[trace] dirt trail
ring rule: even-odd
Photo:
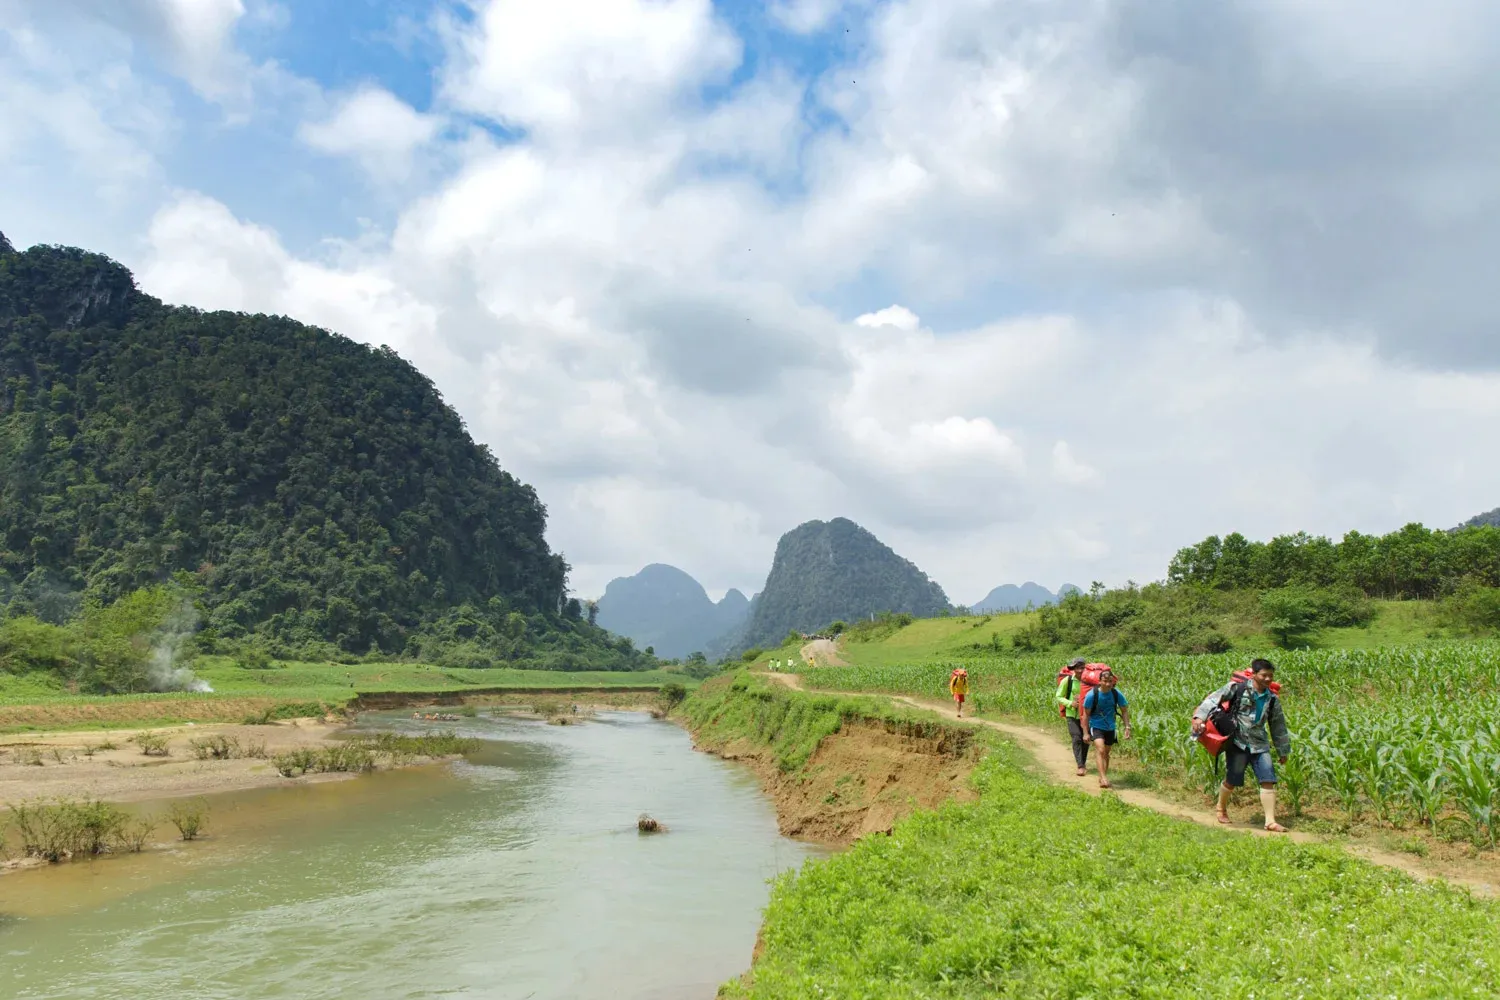
[[[1053,782],[1071,785],[1091,795],[1101,795],[1094,770],[1084,777],[1077,776],[1071,748],[1058,740],[1055,734],[1035,726],[968,717],[961,720],[1000,731],[1030,752],[1043,772]],[[1285,837],[1303,843],[1334,843],[1316,835],[1294,831],[1284,834],[1272,834],[1262,829],[1259,818],[1252,824],[1236,823],[1227,828],[1218,824],[1211,809],[1193,807],[1171,801],[1145,790],[1121,788],[1117,785],[1110,791],[1124,802],[1207,827],[1269,837]],[[1440,879],[1470,888],[1476,895],[1495,897],[1500,891],[1494,880],[1479,878],[1460,872],[1440,870],[1419,864],[1412,858],[1366,845],[1341,844],[1349,853],[1375,864],[1400,870],[1422,880]],[[936,713],[950,719],[958,719],[954,705],[945,702],[899,695],[883,695],[893,700]],[[803,690],[801,675],[767,674],[792,689]],[[830,692],[825,693],[868,696],[870,692]]]
[[[847,662],[840,657],[836,640],[818,639],[807,643],[800,648],[800,654],[804,661],[814,666],[848,666]]]

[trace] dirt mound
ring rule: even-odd
[[[753,766],[776,807],[780,830],[784,835],[841,847],[871,833],[888,833],[895,822],[917,809],[934,809],[947,800],[968,801],[975,797],[966,780],[976,761],[972,749],[958,749],[954,741],[915,737],[873,721],[846,722],[837,734],[824,739],[802,770],[789,775],[779,770],[769,750],[740,739],[712,753]]]

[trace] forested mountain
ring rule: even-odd
[[[1486,526],[1493,527],[1500,527],[1500,507],[1484,513],[1474,516],[1459,526],[1458,530],[1465,528]]]
[[[387,348],[375,349],[286,318],[170,307],[136,289],[131,273],[108,258],[75,249],[39,246],[18,254],[5,242],[0,245],[0,601],[10,613],[63,617],[81,595],[108,601],[174,574],[200,595],[206,642],[251,638],[290,650],[442,654],[457,662],[566,667],[644,666],[646,658],[583,621],[578,602],[565,600],[567,565],[544,541],[545,509],[533,490],[502,470],[422,374]]]
[[[677,568],[662,564],[651,564],[633,576],[618,578],[610,582],[598,603],[597,623],[612,632],[631,638],[639,649],[652,648],[659,658],[683,658],[694,652],[709,651],[714,642],[741,625],[749,611],[749,601],[740,591],[731,589],[717,605],[693,577]]]
[[[1062,594],[1077,590],[1076,585],[1064,584],[1056,594],[1034,582],[1028,581],[1021,585],[1007,584],[995,588],[983,599],[973,605],[971,609],[976,612],[1015,611],[1024,609],[1029,606],[1039,607],[1056,603]]]
[[[777,645],[792,631],[812,631],[838,620],[853,621],[881,611],[904,612],[919,616],[933,616],[950,606],[941,587],[862,527],[842,517],[827,522],[809,521],[780,538],[766,586],[752,604],[750,620],[730,648]]]

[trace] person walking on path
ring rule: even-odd
[[[1118,712],[1122,738],[1130,739],[1128,703],[1123,694],[1116,689],[1116,677],[1107,669],[1100,676],[1100,683],[1083,698],[1081,724],[1086,737],[1092,740],[1097,751],[1097,766],[1100,788],[1107,789],[1113,787],[1108,777],[1111,748],[1117,742],[1116,717]]]
[[[1085,660],[1077,657],[1068,666],[1069,675],[1059,681],[1055,697],[1060,712],[1065,720],[1072,745],[1078,776],[1084,776],[1087,772],[1087,760],[1090,744],[1085,737],[1079,713],[1077,693],[1081,682],[1080,676],[1085,666]]]
[[[957,704],[956,716],[961,719],[963,707],[969,684],[967,670],[962,667],[957,667],[950,676],[949,689]]]
[[[1259,784],[1265,830],[1282,834],[1287,829],[1276,821],[1276,797],[1277,779],[1271,753],[1273,743],[1279,763],[1285,764],[1290,752],[1290,735],[1278,697],[1271,687],[1275,674],[1275,666],[1266,659],[1254,659],[1250,665],[1250,681],[1234,680],[1206,697],[1194,713],[1192,728],[1195,736],[1203,732],[1211,712],[1222,706],[1232,723],[1229,744],[1225,747],[1226,775],[1218,794],[1217,817],[1219,823],[1229,824],[1228,805],[1233,789],[1242,786],[1247,768],[1252,769]]]

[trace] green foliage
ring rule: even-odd
[[[974,773],[979,801],[916,814],[896,825],[890,837],[866,837],[846,851],[778,879],[761,929],[764,947],[748,980],[727,983],[721,995],[767,1000],[908,998],[1261,996],[1450,998],[1491,996],[1500,950],[1500,911],[1493,904],[1351,858],[1340,849],[1253,837],[1228,836],[1124,805],[1112,795],[1095,798],[1033,779],[1016,766],[1013,751],[991,752]]]
[[[12,615],[60,625],[75,618],[81,596],[113,636],[125,635],[111,616],[155,611],[119,603],[180,572],[201,588],[206,648],[251,636],[277,657],[383,654],[437,659],[451,647],[467,666],[498,664],[558,669],[647,667],[649,659],[590,625],[579,606],[565,598],[567,564],[544,541],[545,509],[532,489],[501,470],[423,375],[388,348],[375,349],[285,318],[168,307],[135,289],[131,273],[106,258],[70,248],[36,247],[22,253],[0,252],[0,599]],[[87,689],[135,691],[131,651],[100,641],[95,659],[62,666],[88,671]]]
[[[1443,623],[1475,635],[1500,635],[1500,588],[1484,586],[1469,582],[1439,604],[1438,619]]]
[[[131,742],[135,743],[140,748],[142,755],[164,757],[170,755],[169,743],[168,738],[165,734],[150,732],[142,732],[131,738]]]
[[[764,651],[758,647],[753,647],[742,652],[740,658],[743,663],[752,663],[761,656]]]
[[[1315,616],[1312,604],[1299,587],[1288,587],[1264,592],[1259,599],[1265,629],[1275,637],[1279,645],[1285,648],[1301,644],[1313,627]]]
[[[181,685],[183,675],[175,673],[188,665],[193,655],[187,639],[194,614],[190,592],[176,585],[157,585],[136,590],[109,604],[92,597],[83,603],[70,621],[58,625],[27,615],[0,619],[0,672],[15,674],[48,673],[74,689],[100,693],[125,693],[167,689]]]
[[[138,823],[132,823],[130,815],[111,803],[88,799],[82,800],[59,799],[55,801],[16,802],[10,808],[9,825],[14,829],[23,856],[39,858],[51,862],[95,856],[117,850],[138,850],[151,830],[149,826],[142,832]]]
[[[209,810],[207,803],[201,799],[184,800],[174,801],[167,812],[167,821],[177,829],[182,841],[191,841],[197,839],[206,823]]]
[[[1176,553],[1167,572],[1171,582],[1193,583],[1222,590],[1269,590],[1295,585],[1354,588],[1372,598],[1436,598],[1455,591],[1466,579],[1491,587],[1500,586],[1500,528],[1482,523],[1453,531],[1429,530],[1419,524],[1412,524],[1379,538],[1349,531],[1340,542],[1300,533],[1275,537],[1269,542],[1252,542],[1236,532],[1220,540],[1216,535]]]
[[[1021,651],[1041,651],[1060,645],[1069,649],[1096,648],[1101,651],[1214,653],[1229,649],[1232,643],[1222,630],[1225,618],[1248,613],[1244,600],[1237,595],[1225,595],[1200,587],[1151,584],[1143,588],[1132,586],[1112,591],[1097,587],[1087,593],[1069,592],[1057,604],[1041,607],[1031,623],[1013,633],[1012,644]]]
[[[846,519],[836,518],[827,522],[811,521],[781,536],[765,588],[756,599],[739,646],[771,646],[784,634],[813,631],[835,620],[863,619],[882,610],[933,616],[949,606],[942,588],[866,530]]]

